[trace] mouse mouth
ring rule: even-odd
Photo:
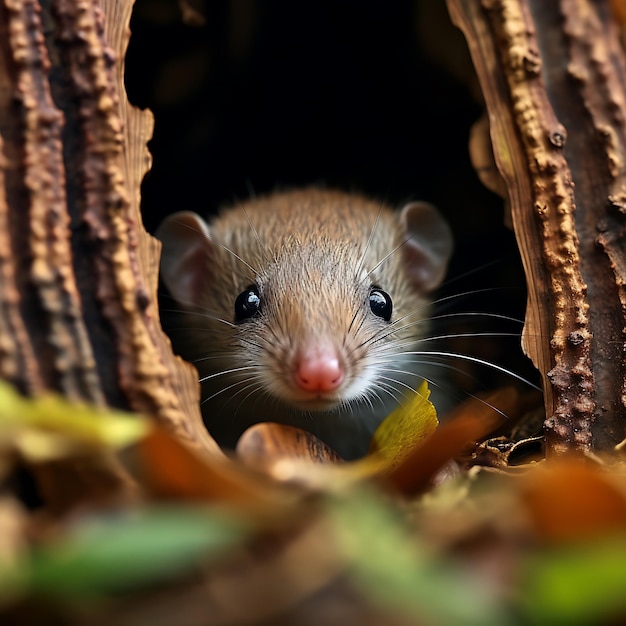
[[[318,394],[307,397],[290,398],[291,404],[304,411],[317,411],[322,412],[332,410],[336,408],[342,403],[342,399],[336,395],[330,396],[323,394]]]

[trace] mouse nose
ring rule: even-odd
[[[335,349],[330,346],[319,346],[307,349],[301,354],[296,364],[295,373],[296,384],[303,390],[310,392],[331,392],[337,389],[343,381],[345,374]]]

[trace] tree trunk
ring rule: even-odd
[[[587,0],[447,0],[451,17],[464,32],[484,95],[495,164],[505,184],[512,221],[523,260],[528,284],[528,301],[523,346],[544,379],[546,418],[544,429],[549,453],[577,450],[609,451],[624,438],[626,419],[626,88],[626,66],[614,18],[607,2]],[[485,154],[473,154],[475,162],[487,161]]]
[[[168,338],[161,331],[156,298],[160,244],[144,231],[140,214],[140,183],[150,162],[146,144],[152,133],[152,115],[129,106],[123,86],[123,60],[128,40],[132,0],[2,0],[0,8],[0,376],[31,396],[53,389],[73,400],[131,409],[161,421],[186,442],[213,453],[218,449],[202,425],[199,409],[199,389],[194,370],[172,354]],[[125,472],[112,460],[110,467],[55,468],[65,476],[73,473],[77,482],[86,484],[90,472],[109,474],[115,483]],[[47,497],[61,505],[49,472],[40,486]]]

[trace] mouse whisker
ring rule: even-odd
[[[241,379],[225,388],[224,391],[233,392],[226,397],[226,400],[221,407],[223,411],[228,405],[234,406],[232,404],[241,393],[245,393],[249,389],[255,387],[261,390],[262,384],[260,377],[250,377],[245,379]],[[222,392],[220,391],[213,394],[210,398],[211,399],[216,397]]]
[[[382,258],[379,262],[375,264],[372,268],[360,282],[359,284],[363,284],[367,280],[369,279],[370,275],[374,272],[388,259],[392,256],[400,249],[410,241],[410,237],[407,237],[404,241],[397,246],[390,252]]]
[[[412,364],[424,365],[430,367],[438,367],[465,375],[474,379],[474,377],[465,370],[444,362],[425,359],[413,359],[409,361]],[[381,363],[386,365],[385,371],[389,371],[409,375],[418,378],[427,380],[426,379],[423,372],[400,369],[397,361],[392,361],[391,359],[387,361],[381,361]]]
[[[428,336],[417,339],[412,338],[405,341],[399,341],[393,347],[402,348],[428,342],[442,340],[458,338],[503,337],[510,337],[521,338],[520,332],[463,332],[461,333],[451,333],[440,335],[436,335]],[[408,324],[392,331],[390,331],[385,334],[371,337],[369,343],[372,345],[384,340],[388,337],[399,333],[416,325],[414,324]]]
[[[251,382],[240,390],[224,404],[224,407],[237,395],[250,389],[249,393],[240,400],[231,417],[235,419],[239,416],[239,412],[243,408],[248,398],[255,396],[255,404],[262,406],[265,413],[260,413],[255,417],[259,418],[268,418],[273,414],[273,407],[279,407],[279,401],[274,395],[269,392],[263,383],[263,375],[259,372]],[[256,420],[261,421],[261,419]]]
[[[247,337],[241,336],[233,337],[231,333],[227,333],[205,328],[196,328],[195,330],[200,335],[208,334],[217,335],[217,337],[226,337],[233,340],[228,343],[228,347],[231,348],[234,344],[234,340],[241,343],[258,350],[264,349],[261,343]],[[222,352],[218,352],[211,346],[206,350],[209,351],[214,355],[227,358],[232,355],[232,352],[228,352],[225,348]],[[190,329],[180,328],[176,328],[174,329],[168,329],[168,333],[175,333],[187,331]],[[195,341],[194,346],[198,348],[199,352],[203,343]]]
[[[200,384],[206,381],[217,377],[229,375],[235,373],[244,371],[248,371],[258,369],[257,366],[242,366],[244,367],[232,368],[225,370],[209,375],[203,377],[199,379]]]
[[[494,313],[472,311],[470,312],[462,312],[436,315],[429,317],[427,321],[438,321],[446,319],[470,317],[479,317],[493,319],[497,319],[512,322],[523,325],[525,320],[506,315]]]
[[[246,345],[250,347],[254,348],[258,350],[262,350],[263,348],[262,342],[258,341],[256,341],[247,337],[238,336],[237,340]],[[255,339],[259,339],[258,337]]]
[[[492,319],[498,319],[523,324],[523,321],[513,317],[498,314],[477,312],[457,313],[436,315],[428,318],[422,318],[406,324],[400,325],[400,323],[414,315],[418,315],[423,307],[421,307],[395,320],[386,328],[381,329],[369,338],[369,342],[374,342],[377,334],[382,339],[392,334],[401,332],[409,328],[435,321],[445,319],[451,319],[459,317],[482,317]],[[366,345],[366,341],[361,345]]]
[[[403,353],[404,356],[408,354],[411,358],[407,360],[411,363],[418,365],[423,365],[429,368],[436,367],[455,372],[474,382],[477,382],[477,378],[467,371],[454,366],[449,363],[436,360],[437,356],[433,358],[423,358],[436,353],[427,352],[423,352],[418,359],[414,353]],[[422,371],[401,370],[396,355],[389,355],[381,358],[380,363],[385,365],[385,371],[390,371],[424,380],[443,390],[448,385],[443,385],[434,380],[427,378]],[[507,375],[512,376],[529,385],[536,389],[539,389],[528,381],[511,371],[507,369],[488,362],[482,364],[496,368]],[[456,356],[462,359],[463,355],[457,354]],[[449,359],[449,354],[444,357],[438,357]]]
[[[507,288],[501,287],[484,287],[486,288],[475,289],[464,291],[449,295],[440,297],[428,303],[438,307],[445,303],[449,303],[453,301],[472,296],[486,293],[490,293],[498,291],[502,291]]]
[[[200,363],[204,363],[210,361],[217,361],[218,363],[222,361],[228,361],[231,355],[226,351],[221,351],[223,352],[218,352],[193,359],[187,361],[193,364]]]
[[[223,388],[201,400],[201,405],[203,405],[231,389],[243,384],[244,381],[238,381],[228,386]]]
[[[398,379],[386,376],[381,373],[378,377],[379,380],[384,380],[388,381],[393,382],[398,386],[396,388],[399,392],[401,387],[413,393],[417,393],[416,389],[410,385]],[[385,370],[388,371],[393,371],[400,374],[403,370]]]
[[[366,403],[373,412],[374,408],[374,407],[371,400],[366,393],[361,396],[362,401]],[[351,406],[349,402],[347,406]]]
[[[196,353],[201,355],[205,350],[213,354],[217,355],[219,351],[212,350],[212,346],[218,341],[224,338],[230,339],[233,335],[218,330],[203,328],[197,328],[197,335],[193,340],[193,346],[197,348]],[[185,328],[168,328],[168,333],[170,338],[174,339],[178,336],[182,337],[181,342],[187,341],[189,346],[189,327]],[[228,354],[226,351],[220,354]]]
[[[401,403],[401,396],[395,395],[400,392],[397,387],[391,384],[384,382],[379,377],[374,381],[375,387],[365,390],[364,393],[374,393],[384,408],[385,403],[381,396],[378,394],[378,390],[387,393],[396,404]],[[396,382],[395,379],[388,378],[389,381]]]
[[[503,288],[490,287],[490,288],[475,289],[437,298],[436,300],[429,301],[413,310],[392,323],[396,323],[411,316],[421,314],[424,309],[429,309],[433,307],[440,309],[443,304],[450,305],[453,301],[472,296],[502,290]]]
[[[344,335],[343,342],[345,346],[350,333],[353,335],[359,335],[365,323],[366,319],[362,312],[360,308],[356,310],[348,331]],[[354,321],[360,316],[358,324],[356,328],[353,328]],[[362,347],[361,345],[357,347]]]
[[[350,402],[342,401],[339,406],[339,411],[343,414],[349,415],[350,419],[353,419],[355,415],[355,409],[354,404]]]
[[[240,393],[244,392],[249,389],[251,389],[245,397],[241,399],[238,406],[235,410],[234,416],[237,416],[239,411],[245,404],[248,399],[256,394],[263,398],[264,392],[262,383],[260,375],[257,381],[253,381],[249,384],[238,391],[231,399],[235,399],[233,398]]]
[[[428,377],[423,376],[415,372],[411,372],[410,370],[392,370],[397,373],[416,377],[427,382],[431,388],[434,387],[443,391],[446,390],[446,386],[440,384]],[[508,420],[508,415],[504,412],[485,400],[474,394],[468,391],[463,391],[462,393],[465,397],[469,397],[477,401],[493,410]],[[432,362],[423,362],[432,365],[439,365],[444,366],[446,365]],[[416,388],[413,392],[417,393]],[[455,367],[450,369],[456,369]]]
[[[354,324],[357,318],[362,311],[361,307],[357,305],[355,309],[354,315],[352,317],[347,330],[344,337],[344,346],[348,335],[351,333],[358,334],[364,322],[364,318],[362,315],[358,328],[353,330]]]
[[[263,257],[265,262],[269,264],[271,261],[270,256],[269,258],[267,247],[263,243],[261,239],[257,230],[253,224],[248,212],[245,206],[241,205],[241,208],[252,231],[259,246],[260,251]]]
[[[371,230],[367,241],[356,267],[354,277],[355,282],[357,282],[359,274],[363,266],[365,259],[370,248],[375,234],[377,230],[381,215],[382,215],[384,204],[382,202],[375,219],[373,226]],[[368,277],[371,272],[367,274]]]
[[[191,317],[198,317],[215,321],[222,323],[227,326],[231,328],[236,328],[236,324],[230,321],[220,317],[203,312],[199,311],[180,310],[166,309],[162,309],[162,312],[174,313]]]
[[[411,355],[428,357],[437,356],[463,360],[485,366],[505,374],[522,382],[534,389],[541,391],[541,388],[536,385],[522,376],[504,367],[477,357],[459,353],[444,352],[438,351],[409,351],[402,353],[405,356]]]
[[[442,389],[444,386],[435,380],[419,372],[414,372],[410,370],[399,369],[398,367],[387,367],[382,371],[395,374],[401,374],[413,377],[419,379],[420,381],[425,380],[430,386]],[[405,384],[403,385],[411,391],[416,393],[419,385],[413,386]],[[428,364],[426,360],[420,363]],[[388,376],[386,380],[392,380]],[[397,379],[392,379],[398,382]]]
[[[400,342],[396,345],[400,348],[415,346],[434,341],[463,338],[483,338],[487,337],[492,338],[513,338],[520,339],[520,333],[496,332],[464,332],[462,333],[453,333],[442,335],[427,336],[416,340],[408,340],[404,342]]]

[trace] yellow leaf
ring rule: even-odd
[[[394,465],[401,461],[424,439],[433,433],[438,425],[438,421],[435,408],[429,400],[430,392],[427,384],[424,380],[416,393],[410,400],[396,409],[382,422],[374,433],[370,447],[370,454],[382,456],[387,463]]]
[[[435,408],[429,400],[430,391],[425,380],[411,399],[390,414],[379,426],[373,436],[368,455],[356,461],[338,463],[328,462],[327,455],[320,455],[318,449],[305,437],[306,445],[283,445],[279,448],[272,446],[268,449],[256,450],[256,458],[247,461],[267,472],[279,481],[296,482],[317,489],[335,491],[340,491],[357,481],[388,474],[394,470],[408,455],[436,430],[438,423]],[[270,426],[278,427],[283,439],[292,431],[299,432],[293,428],[287,429],[283,426],[263,424],[257,427],[264,431]],[[265,439],[272,439],[266,435]],[[323,458],[325,462],[318,462]]]
[[[37,461],[50,460],[86,451],[94,447],[107,448],[116,448],[128,445],[136,441],[148,432],[150,422],[140,416],[106,408],[70,402],[61,396],[50,393],[35,399],[22,397],[10,384],[0,380],[0,448],[11,448],[19,450],[28,460]]]

